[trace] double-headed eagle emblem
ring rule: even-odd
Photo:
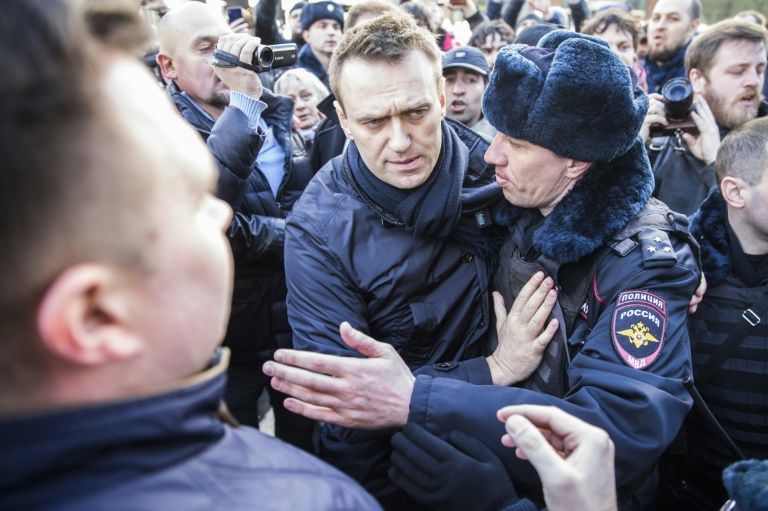
[[[617,333],[628,337],[630,342],[637,348],[647,345],[650,342],[658,343],[659,341],[650,333],[649,328],[645,326],[642,322],[637,322],[639,323],[632,324],[630,328],[616,332]]]

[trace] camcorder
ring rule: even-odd
[[[249,62],[241,61],[238,56],[230,53],[219,50],[214,50],[212,64],[218,67],[241,67],[257,73],[265,72],[275,68],[289,67],[295,64],[297,53],[297,45],[293,43],[283,43],[285,44],[265,45],[260,45],[254,51]]]
[[[665,107],[665,115],[668,122],[668,126],[658,125],[654,125],[650,127],[650,138],[666,136],[680,136],[684,131],[693,135],[698,135],[698,129],[690,115],[693,110],[693,90],[692,86],[688,80],[684,78],[676,78],[667,82],[662,88],[661,93],[664,99]]]

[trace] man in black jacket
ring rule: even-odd
[[[681,460],[687,485],[682,495],[688,506],[701,509],[724,500],[725,492],[720,475],[726,466],[742,458],[768,459],[768,352],[765,348],[768,341],[768,331],[764,325],[768,316],[768,164],[768,119],[761,118],[744,123],[729,134],[719,148],[715,165],[719,186],[713,189],[692,220],[691,231],[701,245],[702,264],[709,286],[698,312],[689,322],[692,344],[696,385],[713,413],[737,449],[699,413],[692,414],[687,424],[688,453]]]
[[[222,19],[205,5],[193,2],[169,10],[159,26],[160,50],[158,62],[165,77],[170,81],[168,92],[183,117],[199,131],[220,166],[218,194],[228,202],[236,213],[228,232],[235,259],[236,275],[232,312],[225,344],[232,349],[233,359],[229,372],[227,401],[235,416],[246,425],[258,426],[257,401],[266,383],[257,369],[278,346],[288,346],[290,342],[285,306],[285,288],[283,262],[284,219],[311,176],[305,161],[292,162],[290,131],[293,104],[288,97],[274,95],[262,86],[257,74],[239,67],[225,68],[211,66],[210,59],[216,46],[248,62],[260,39],[244,35],[233,35]],[[282,410],[279,399],[273,399],[278,436],[310,450],[310,424]]]
[[[745,21],[725,20],[709,28],[692,41],[685,54],[685,67],[695,95],[695,110],[690,114],[699,133],[695,136],[689,133],[651,140],[649,148],[656,182],[654,196],[666,203],[672,210],[688,215],[693,214],[716,182],[713,164],[720,141],[731,129],[768,111],[763,101],[762,92],[766,66],[766,30],[762,27]],[[661,96],[653,94],[643,128],[644,137],[648,138],[651,124],[667,126],[666,108]]]

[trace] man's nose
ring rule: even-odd
[[[501,134],[497,134],[484,154],[484,161],[488,164],[501,167],[506,166],[507,162],[503,152],[500,147],[501,143]]]
[[[745,75],[745,86],[751,87],[758,88],[761,82],[764,78],[764,72],[760,72],[756,67],[749,70]]]
[[[389,146],[394,152],[401,153],[405,152],[410,146],[411,138],[406,125],[398,118],[391,123],[391,131],[389,139]]]

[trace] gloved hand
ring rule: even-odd
[[[403,430],[392,437],[393,454],[391,458],[392,466],[389,471],[390,479],[413,498],[435,510],[447,511],[486,510],[499,510],[519,500],[517,493],[503,465],[494,453],[479,441],[459,431],[449,432],[447,442],[418,425],[409,423]]]

